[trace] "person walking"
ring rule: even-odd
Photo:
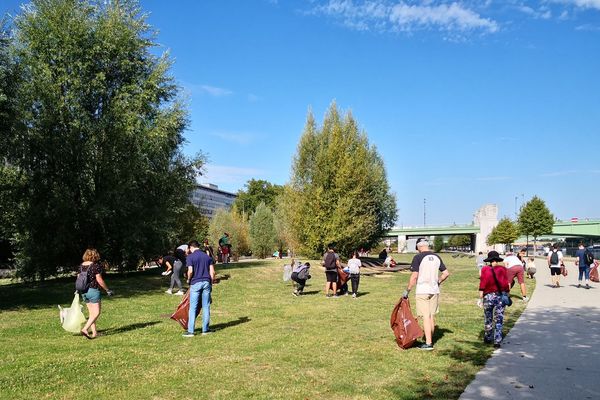
[[[521,249],[517,256],[511,253],[504,259],[504,263],[507,270],[507,278],[510,284],[510,289],[514,284],[515,277],[520,285],[523,303],[528,301],[527,292],[526,286],[524,282],[524,266],[523,259],[525,256],[525,249]]]
[[[325,268],[326,281],[325,288],[325,294],[327,298],[333,297],[336,298],[338,297],[337,292],[337,284],[338,276],[337,269],[340,265],[339,256],[335,253],[334,244],[329,244],[327,252],[324,255],[322,264]],[[333,291],[333,295],[328,294],[330,289],[334,290]]]
[[[496,251],[490,251],[484,262],[489,263],[482,268],[479,289],[479,295],[478,306],[483,308],[484,312],[484,342],[488,344],[494,344],[495,347],[500,347],[503,337],[503,325],[504,311],[505,307],[501,300],[501,292],[506,292],[510,291],[507,274],[508,270],[500,264],[503,260]]]
[[[553,287],[556,288],[560,287],[561,266],[563,262],[563,256],[562,252],[558,250],[558,244],[555,243],[552,247],[552,249],[547,258],[548,265],[551,271],[551,276]]]
[[[210,309],[212,285],[215,279],[215,273],[213,261],[206,253],[200,250],[200,245],[197,240],[193,240],[188,243],[190,253],[187,258],[186,262],[187,266],[187,281],[190,286],[190,295],[189,299],[190,303],[187,332],[182,336],[187,338],[195,336],[195,323],[198,306],[201,299],[202,313],[202,334],[205,335],[211,333],[210,328]]]
[[[352,255],[352,258],[348,260],[347,264],[350,276],[352,292],[352,298],[357,298],[358,289],[360,280],[360,269],[362,264],[360,259],[358,258],[358,254],[355,250]]]
[[[434,317],[439,311],[439,302],[440,286],[449,276],[449,272],[440,257],[436,254],[429,250],[429,243],[426,238],[418,238],[416,245],[416,249],[419,254],[415,255],[411,263],[411,274],[408,286],[403,293],[403,297],[407,298],[413,287],[416,286],[415,294],[417,315],[423,317],[423,328],[426,342],[419,347],[422,350],[433,350],[433,335],[435,327],[435,321]],[[438,270],[442,273],[438,278]]]
[[[585,275],[585,285],[586,289],[590,288],[589,282],[590,276],[590,268],[593,263],[593,256],[589,250],[586,250],[583,243],[579,243],[578,249],[575,255],[577,258],[575,262],[576,266],[579,268],[578,283],[577,287],[580,288],[582,284],[582,281]]]
[[[481,271],[485,263],[484,262],[485,256],[482,254],[484,253],[480,251],[476,259],[476,264],[478,269],[478,273],[480,277],[481,275]]]
[[[80,272],[87,271],[87,279],[89,286],[87,292],[82,294],[83,301],[86,303],[89,315],[87,321],[81,330],[82,335],[89,339],[93,339],[97,337],[97,327],[96,323],[101,313],[101,298],[100,287],[104,290],[110,298],[113,294],[106,284],[102,276],[104,271],[102,265],[98,263],[100,256],[96,249],[92,248],[88,248],[84,253],[82,259],[82,263],[80,266]],[[91,335],[88,333],[91,328]]]
[[[226,231],[223,235],[219,240],[219,246],[221,250],[223,260],[223,263],[228,264],[230,259],[231,253],[231,247],[229,235]]]

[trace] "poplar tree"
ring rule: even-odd
[[[202,164],[202,157],[186,158],[182,153],[183,134],[188,122],[186,109],[178,97],[178,88],[169,73],[171,65],[168,55],[156,56],[152,50],[156,45],[152,30],[134,0],[117,0],[109,2],[73,0],[32,0],[15,19],[14,54],[20,68],[20,79],[15,98],[20,129],[11,132],[8,159],[27,181],[26,191],[19,201],[20,212],[16,221],[19,267],[22,276],[43,278],[56,272],[57,267],[77,265],[84,249],[89,245],[98,248],[103,259],[122,269],[135,268],[139,260],[167,247],[173,238],[171,233],[177,217],[188,204],[188,195],[194,184],[197,170]]]
[[[248,254],[250,250],[249,242],[248,221],[233,207],[230,211],[222,208],[218,209],[210,221],[208,230],[210,243],[216,248],[219,240],[225,232],[229,233],[229,238],[232,249],[232,256],[235,261],[239,256]]]
[[[276,232],[274,224],[274,218],[273,213],[270,208],[267,207],[263,201],[256,208],[249,221],[249,233],[250,245],[253,255],[259,258],[263,259],[271,255],[276,243]]]
[[[296,239],[305,255],[315,257],[323,253],[328,243],[336,243],[338,251],[344,255],[349,255],[351,251],[361,247],[368,248],[375,246],[383,235],[394,223],[397,215],[395,196],[391,194],[383,161],[375,146],[369,143],[366,133],[360,130],[357,123],[350,112],[342,116],[334,102],[326,113],[322,126],[318,127],[310,110],[293,164],[289,190],[285,191],[284,200],[291,205],[292,210],[288,215],[295,233]]]
[[[518,227],[522,235],[531,235],[534,239],[534,253],[535,255],[537,238],[543,235],[552,233],[554,222],[554,217],[547,207],[544,201],[535,195],[534,197],[523,206],[518,217]]]

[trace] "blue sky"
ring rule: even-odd
[[[310,107],[319,122],[332,101],[352,113],[384,158],[390,184],[396,195],[399,212],[398,225],[423,225],[423,198],[427,201],[427,225],[471,223],[473,212],[486,202],[499,205],[500,216],[514,217],[515,209],[534,195],[542,197],[557,218],[600,218],[600,156],[600,0],[453,0],[353,0],[246,0],[242,1],[142,0],[141,5],[158,32],[159,51],[169,51],[175,62],[172,72],[188,98],[191,121],[185,152],[192,154],[201,149],[209,158],[205,180],[234,193],[252,178],[283,184],[289,179],[291,162]],[[21,1],[2,0],[0,11],[15,10]]]

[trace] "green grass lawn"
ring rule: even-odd
[[[68,306],[73,298],[74,278],[55,280],[39,284],[13,284],[0,286],[0,399],[199,399],[319,399],[323,398],[384,399],[457,398],[494,350],[482,344],[483,312],[476,306],[478,277],[473,258],[453,258],[449,255],[441,255],[452,273],[444,284],[433,353],[417,350],[399,351],[388,323],[390,314],[408,280],[407,272],[362,277],[357,300],[347,296],[328,300],[323,296],[324,274],[315,261],[304,297],[293,297],[291,284],[282,282],[282,261],[245,262],[217,268],[218,275],[227,277],[214,287],[211,326],[218,331],[212,335],[182,338],[183,329],[168,317],[180,302],[180,297],[166,295],[168,280],[156,271],[107,276],[108,286],[117,292],[116,297],[103,299],[103,312],[97,326],[102,336],[92,341],[64,331],[59,324],[57,304]],[[506,314],[506,328],[511,328],[524,306],[516,300]],[[410,255],[394,257],[409,262]],[[533,280],[527,280],[528,289],[532,291]]]

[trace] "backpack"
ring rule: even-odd
[[[75,284],[75,288],[76,290],[79,294],[83,294],[87,293],[88,289],[90,288],[90,284],[89,280],[88,273],[89,266],[85,267],[85,270],[83,265],[80,266],[80,271],[77,276]]]
[[[311,278],[309,271],[310,267],[308,267],[301,269],[298,273],[298,278],[300,279],[307,280]]]
[[[584,252],[586,264],[589,266],[593,265],[594,261],[594,256],[591,251],[588,250],[590,249],[586,249],[585,254]]]
[[[558,251],[553,251],[550,257],[550,264],[553,265],[557,265],[559,264],[559,260]]]
[[[324,264],[326,270],[335,270],[336,268],[336,264],[335,253],[329,251],[325,257]]]

